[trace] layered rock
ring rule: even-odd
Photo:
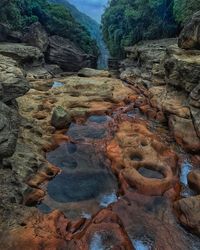
[[[1,85],[0,92],[0,97],[3,102],[7,102],[25,94],[29,89],[29,85],[25,78],[23,70],[19,68],[19,66],[17,62],[11,58],[1,55],[0,56],[0,87]]]
[[[41,51],[37,48],[32,46],[28,46],[24,44],[18,43],[0,43],[0,54],[7,56],[12,58],[21,64],[25,65],[23,64],[39,65],[43,62],[43,55]]]
[[[179,47],[183,49],[200,49],[200,13],[199,11],[195,13],[192,18],[185,26],[182,31],[179,37],[178,42]]]
[[[79,48],[73,43],[67,39],[57,36],[53,36],[49,38],[50,43],[49,46],[47,58],[48,58],[49,62],[57,64],[64,70],[67,71],[77,71],[85,67],[90,67],[94,66],[94,64],[95,58],[91,56],[86,54]]]
[[[38,22],[35,23],[33,23],[29,28],[28,26],[28,30],[25,34],[23,38],[23,41],[28,44],[32,46],[37,47],[43,52],[45,52],[46,51],[49,44],[49,40],[47,32],[45,30],[42,25]]]
[[[170,45],[176,43],[176,39],[162,39],[164,40],[147,41],[141,42],[136,45],[132,47],[125,47],[125,51],[127,55],[127,59],[122,62],[121,67],[121,78],[131,83],[137,83],[149,87],[152,85],[161,85],[165,84],[164,78],[165,74],[163,63],[166,53],[166,48]]]

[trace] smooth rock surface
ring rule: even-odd
[[[182,199],[174,203],[174,207],[177,213],[178,217],[180,221],[183,225],[191,230],[199,236],[200,236],[200,197],[198,194],[198,196]]]
[[[192,120],[179,117],[175,116],[170,116],[169,125],[172,131],[177,143],[181,145],[184,149],[190,152],[199,152],[200,150],[200,140],[196,133]]]
[[[110,77],[110,73],[108,71],[102,70],[97,70],[90,68],[85,68],[81,69],[78,73],[78,76],[85,77]]]

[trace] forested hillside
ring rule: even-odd
[[[106,68],[107,66],[107,59],[109,55],[109,53],[103,40],[103,37],[100,25],[94,20],[90,17],[83,13],[78,10],[75,6],[71,4],[66,0],[50,0],[50,2],[55,3],[61,4],[68,8],[76,21],[85,27],[90,34],[91,36],[96,42],[98,46],[100,52],[99,59],[99,63],[98,63],[100,68]]]
[[[37,21],[38,21],[45,27],[49,34],[54,35],[58,35],[67,38],[75,43],[87,53],[95,55],[99,54],[98,53],[98,49],[96,43],[90,36],[89,32],[81,25],[75,20],[68,9],[60,5],[56,4],[52,4],[45,0],[3,0],[0,4],[0,22],[5,23],[11,26],[14,30],[18,30],[22,31],[26,29],[26,27]]]
[[[194,12],[200,9],[200,0],[111,0],[102,18],[103,32],[104,37],[110,51],[113,56],[123,57],[123,47],[135,44],[136,43],[141,40],[145,40],[177,36],[182,26]]]

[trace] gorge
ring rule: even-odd
[[[121,47],[117,58],[115,49],[110,51],[117,65],[111,69],[106,69],[105,61],[97,68],[97,46],[89,35],[90,30],[86,31],[78,22],[82,17],[88,19],[83,15],[76,19],[78,9],[45,2],[24,0],[24,6],[20,1],[19,9],[24,10],[20,26],[29,19],[36,20],[25,28],[16,28],[0,18],[0,205],[0,249],[4,250],[55,250],[106,250],[111,249],[200,250],[200,86],[200,12],[196,8],[177,37],[166,37],[154,40],[144,40]],[[25,12],[25,5],[29,3],[29,12]],[[116,46],[105,39],[110,48]],[[126,3],[120,0],[109,3]],[[79,39],[74,35],[79,31]],[[43,13],[42,18],[36,13]],[[66,19],[65,27],[62,21]],[[108,56],[106,51],[104,59]]]

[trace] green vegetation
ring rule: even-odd
[[[191,17],[194,12],[200,10],[200,0],[174,0],[174,15],[177,22],[182,25],[187,22],[190,17]]]
[[[104,38],[112,55],[118,57],[123,57],[124,55],[123,50],[124,46],[130,46],[142,40],[155,39],[176,36],[181,27],[188,18],[190,16],[196,11],[200,9],[200,0],[111,0],[102,18],[102,26]]]
[[[28,26],[37,21],[41,22],[46,29],[50,35],[58,35],[67,38],[75,43],[87,53],[95,55],[99,54],[98,53],[98,49],[95,41],[91,39],[89,32],[74,19],[71,14],[69,10],[61,5],[48,3],[47,0],[3,0],[0,5],[0,22],[6,23],[10,25],[15,30],[24,30]]]

